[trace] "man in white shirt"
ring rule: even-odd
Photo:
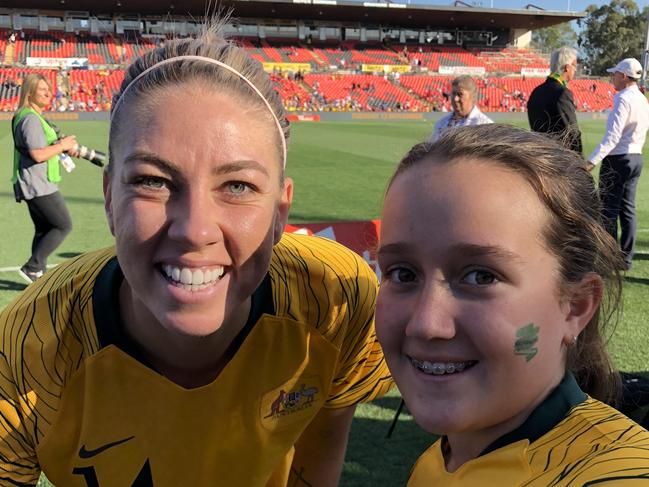
[[[614,97],[614,106],[608,117],[606,132],[601,142],[588,159],[588,169],[592,170],[595,165],[602,161],[599,185],[603,209],[604,223],[609,233],[617,240],[617,222],[619,218],[621,230],[620,246],[624,255],[627,270],[631,269],[635,243],[636,225],[635,198],[637,186],[643,165],[642,152],[649,123],[649,103],[638,87],[638,81],[642,75],[642,65],[636,59],[628,58],[621,61],[614,67],[606,70],[612,73],[611,82],[618,93]]]
[[[461,75],[453,80],[452,85],[451,102],[452,112],[438,120],[428,141],[433,142],[437,141],[443,132],[449,128],[473,125],[477,125],[493,123],[491,119],[481,112],[476,105],[477,93],[477,87],[474,80],[469,75]]]

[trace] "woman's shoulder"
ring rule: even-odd
[[[29,112],[21,115],[20,113],[16,115],[18,117],[13,125],[14,131],[20,134],[25,134],[36,131],[40,134],[43,130],[41,120],[35,113]]]
[[[368,322],[373,313],[378,284],[376,275],[362,257],[337,242],[326,238],[286,233],[274,248],[270,269],[270,276],[272,280],[275,311],[278,316],[290,316],[299,321],[310,324],[326,335],[329,331],[337,335],[338,327],[353,322]]]
[[[15,124],[36,123],[41,124],[39,116],[35,112],[31,111],[24,112],[20,111],[15,113],[14,118],[16,120]]]
[[[328,280],[353,279],[363,278],[375,282],[377,277],[365,260],[355,252],[331,239],[315,236],[285,233],[280,241],[274,248],[272,264],[280,266],[285,269],[293,268],[308,274],[312,277]]]
[[[109,248],[80,255],[61,264],[48,272],[28,287],[0,313],[0,336],[6,339],[1,343],[9,347],[9,351],[0,347],[0,351],[6,355],[13,351],[12,343],[24,343],[32,339],[41,342],[46,339],[56,342],[70,329],[77,327],[78,318],[92,313],[92,295],[97,274],[114,255],[114,250]]]

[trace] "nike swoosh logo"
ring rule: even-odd
[[[93,457],[113,447],[124,443],[134,438],[133,436],[127,438],[108,443],[95,449],[91,450],[86,449],[85,445],[82,445],[78,453],[80,458],[85,459]]]

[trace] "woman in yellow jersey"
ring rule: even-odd
[[[649,433],[601,401],[612,401],[619,387],[604,345],[604,336],[620,298],[621,255],[599,222],[600,208],[593,181],[579,157],[543,136],[499,124],[449,130],[438,142],[415,145],[398,166],[386,193],[378,255],[382,278],[377,307],[377,332],[391,371],[407,405],[420,427],[441,437],[416,461],[408,486],[524,486],[649,485]]]
[[[381,395],[392,383],[373,326],[377,278],[360,256],[325,238],[282,235],[292,198],[292,181],[284,175],[289,129],[280,98],[260,64],[249,57],[245,50],[223,38],[218,24],[197,37],[170,41],[138,58],[129,68],[111,109],[110,162],[104,175],[105,210],[116,247],[89,253],[61,265],[31,286],[0,315],[0,485],[35,485],[42,470],[55,485],[68,487],[195,486],[337,486],[355,405]]]

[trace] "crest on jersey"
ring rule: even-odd
[[[269,391],[261,397],[260,408],[260,418],[263,425],[271,430],[310,420],[323,405],[327,395],[326,390],[322,389],[320,378],[316,377],[300,377],[291,380]]]
[[[286,392],[284,389],[280,389],[272,403],[270,405],[270,409],[264,419],[274,417],[276,418],[294,413],[312,406],[319,391],[317,387],[303,383],[300,387]]]

